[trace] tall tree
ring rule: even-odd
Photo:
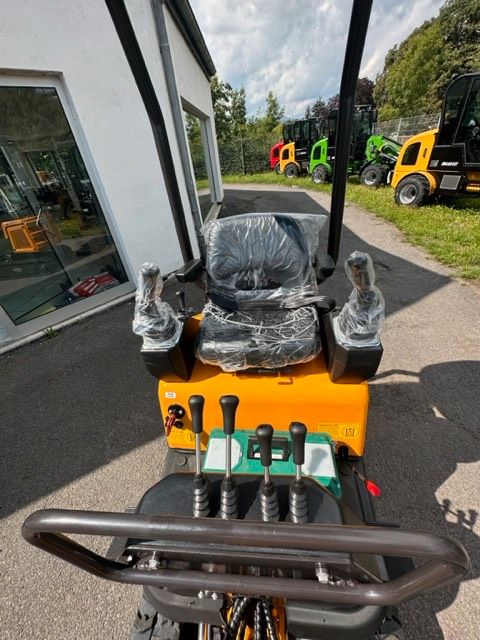
[[[265,114],[264,121],[265,128],[267,132],[272,132],[280,124],[285,113],[285,109],[282,107],[280,107],[277,96],[271,91],[269,91],[266,98],[266,110]]]
[[[217,138],[221,141],[228,140],[232,134],[231,128],[230,105],[232,90],[231,84],[221,81],[216,74],[212,79],[211,84],[211,90]]]
[[[239,90],[232,90],[230,102],[230,114],[232,134],[236,137],[240,136],[244,131],[247,121],[246,98],[245,90],[242,86]]]
[[[359,105],[372,105],[376,102],[374,102],[373,92],[375,85],[373,81],[366,77],[363,77],[358,79],[356,87],[356,98],[355,102]]]

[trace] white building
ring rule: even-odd
[[[156,98],[163,114],[182,206],[171,208],[151,123],[106,0],[84,0],[72,3],[67,0],[0,0],[0,347],[132,294],[141,262],[156,261],[165,274],[181,266],[188,253],[198,256],[196,231],[214,203],[220,203],[223,198],[209,81],[215,69],[187,0],[122,0],[109,3],[125,10],[135,34]],[[209,187],[207,196],[198,197],[184,124],[185,111],[198,117]]]

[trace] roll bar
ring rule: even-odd
[[[343,68],[340,90],[337,126],[335,149],[335,159],[327,252],[333,263],[330,274],[324,273],[327,277],[332,274],[338,258],[342,227],[347,176],[356,88],[373,0],[354,0],[351,17]]]
[[[389,605],[403,602],[460,579],[469,571],[470,561],[463,547],[452,539],[424,532],[384,527],[309,524],[302,527],[286,522],[270,523],[204,518],[48,509],[35,512],[26,519],[22,528],[22,535],[28,542],[96,576],[122,583],[170,589],[258,595],[353,605]],[[310,552],[360,553],[424,559],[425,563],[400,577],[385,583],[324,584],[312,580],[206,572],[199,570],[177,570],[164,568],[144,570],[105,558],[68,538],[65,534],[73,534],[122,537],[151,541],[174,542],[193,549],[189,557],[198,549],[200,563],[208,551],[221,544],[225,554],[230,549],[232,560],[240,545],[256,548],[264,555],[270,553],[278,560],[279,550],[296,554]]]

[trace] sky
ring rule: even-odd
[[[319,96],[325,99],[338,92],[350,15],[352,0],[219,0],[189,0],[221,80],[228,82],[237,89],[244,85],[247,98],[247,110],[250,116],[264,108],[267,93],[270,89],[276,94],[288,117],[303,116],[306,106],[313,103]],[[426,20],[437,15],[444,0],[374,0],[360,74],[373,80],[382,69],[385,55],[392,46],[403,41],[412,31]]]

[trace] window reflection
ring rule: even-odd
[[[209,161],[207,149],[205,148],[201,133],[202,124],[200,118],[188,112],[184,111],[183,113],[194,173],[198,198],[201,212],[202,219],[205,220],[211,208],[212,204],[211,192],[208,179],[207,162]]]
[[[123,283],[127,278],[94,190],[57,94],[55,88],[13,87],[0,87],[0,304],[15,323],[20,324],[44,314]]]

